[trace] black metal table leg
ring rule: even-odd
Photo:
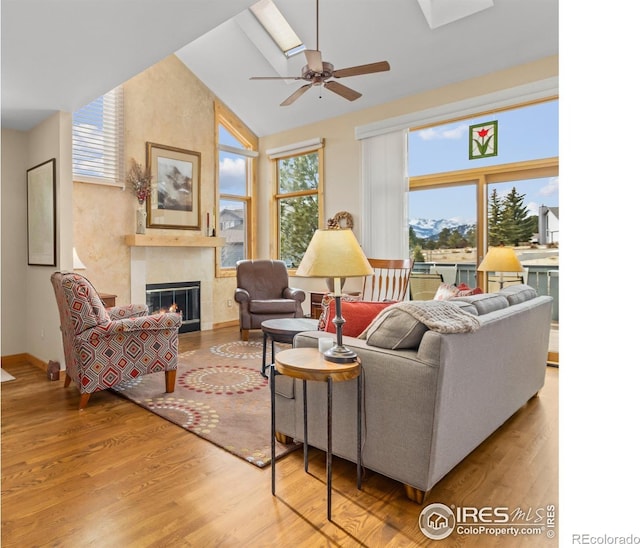
[[[332,479],[332,380],[330,376],[327,380],[327,446],[326,463],[327,485],[327,519],[331,521],[331,501]]]
[[[262,362],[261,375],[266,378],[266,353],[267,333],[263,333],[263,343]],[[273,356],[271,362],[274,363]]]
[[[275,379],[276,373],[275,364],[270,365],[270,376],[269,374],[270,381],[271,403],[271,459],[272,491],[272,495],[275,495],[275,466],[276,462],[275,453],[275,385]]]
[[[304,464],[304,468],[306,473],[308,473],[308,442],[307,403],[307,381],[303,379],[303,436]]]
[[[362,471],[362,447],[361,440],[362,432],[361,428],[362,422],[361,423],[362,405],[362,385],[361,374],[357,379],[357,454],[357,486],[358,490],[361,490]]]

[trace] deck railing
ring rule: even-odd
[[[559,267],[552,265],[525,265],[528,271],[527,276],[527,284],[533,287],[539,295],[548,295],[553,298],[552,321],[559,322]],[[419,273],[427,273],[438,269],[438,267],[442,267],[444,280],[457,284],[463,283],[470,287],[476,287],[476,265],[468,263],[449,263],[419,262],[414,264],[414,272]]]

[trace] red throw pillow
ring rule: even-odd
[[[334,297],[332,293],[325,293],[323,297],[321,302],[322,312],[319,319],[318,327],[318,331],[326,331],[327,320],[329,313],[329,304],[334,301]],[[353,295],[345,294],[341,296],[341,301],[343,305],[346,302],[361,301],[362,299],[360,295]]]
[[[483,293],[482,289],[478,287],[472,289],[467,286],[467,285],[463,283],[459,283],[457,287],[458,287],[458,292],[457,296],[468,296]]]
[[[378,302],[362,301],[350,302],[341,300],[342,317],[346,320],[342,331],[344,336],[348,336],[357,337],[365,330],[378,313],[397,301],[388,301]],[[329,303],[325,332],[336,333],[335,325],[332,320],[335,316],[335,301]]]

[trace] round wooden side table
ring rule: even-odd
[[[358,357],[354,363],[335,363],[326,361],[323,355],[315,348],[308,347],[285,350],[276,354],[274,363],[271,367],[270,383],[271,395],[271,456],[272,478],[272,495],[275,495],[275,434],[276,430],[275,419],[275,376],[279,374],[303,380],[304,434],[304,460],[305,472],[308,471],[307,401],[306,381],[319,381],[327,383],[327,440],[326,463],[327,487],[327,519],[331,520],[332,459],[332,392],[333,382],[347,381],[353,379],[357,379],[357,488],[361,489],[362,468],[361,441],[362,434],[361,429],[362,399],[361,363]]]

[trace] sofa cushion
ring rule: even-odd
[[[459,307],[466,312],[475,316],[478,316],[478,312],[475,306],[471,303],[466,302],[461,299],[455,298],[447,301]]]
[[[270,314],[291,313],[295,313],[297,309],[297,301],[290,299],[271,299],[269,300],[251,300],[249,303],[249,312],[256,314]]]
[[[362,333],[376,316],[384,309],[396,301],[370,302],[372,301],[345,301],[341,297],[341,303],[342,317],[346,320],[342,331],[344,336],[349,336],[356,337]],[[326,323],[324,330],[332,333],[336,332],[335,325],[332,320],[335,316],[335,301],[333,298],[328,307],[328,311]]]
[[[393,309],[387,313],[381,314],[373,320],[366,330],[366,340],[368,345],[390,349],[400,349],[417,348],[424,334],[427,330],[427,326],[403,310]],[[361,334],[360,338],[365,338],[365,333]]]
[[[532,299],[537,297],[537,292],[533,287],[523,284],[515,284],[517,285],[508,286],[501,289],[498,293],[506,297],[510,305],[518,304]]]
[[[471,304],[476,308],[478,315],[483,315],[493,311],[503,309],[509,307],[509,302],[506,297],[498,293],[488,293],[484,294],[480,294],[462,297],[456,297],[452,300],[459,300]]]

